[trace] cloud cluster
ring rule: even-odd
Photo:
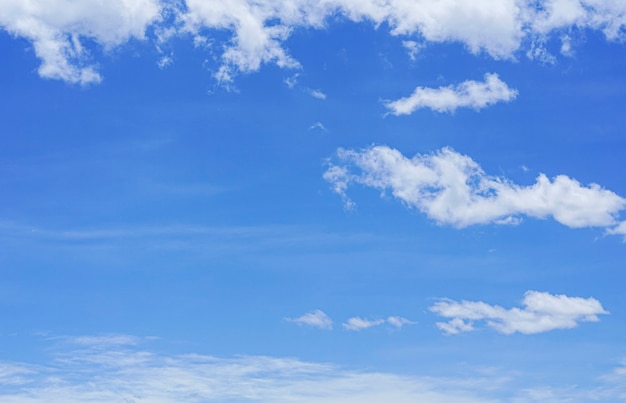
[[[429,310],[445,318],[450,318],[448,322],[437,323],[438,327],[447,334],[455,334],[474,330],[474,321],[486,321],[487,325],[504,334],[512,334],[517,332],[525,334],[541,333],[557,329],[567,329],[576,327],[579,322],[594,322],[599,320],[597,315],[608,314],[603,308],[599,301],[593,298],[569,297],[565,295],[553,295],[545,292],[527,291],[522,302],[523,308],[516,308],[506,309],[497,305],[490,305],[484,302],[464,301],[459,302],[447,299],[436,302]]]
[[[386,323],[398,329],[399,329],[406,325],[415,324],[415,322],[399,316],[391,316],[386,319],[381,319],[371,320],[355,316],[357,317],[352,317],[342,324],[343,328],[350,331],[361,331],[373,327],[382,325]],[[333,321],[327,314],[320,310],[316,309],[301,316],[293,318],[284,318],[288,322],[295,323],[299,325],[304,325],[322,329],[331,330],[333,325]]]
[[[457,108],[466,107],[478,110],[499,102],[508,102],[516,98],[517,91],[508,87],[506,83],[500,80],[497,74],[486,74],[484,82],[479,82],[471,80],[463,82],[455,86],[450,86],[434,88],[417,87],[411,96],[384,103],[392,115],[410,114],[419,108],[429,108],[438,112],[454,112]]]
[[[571,228],[588,227],[613,227],[617,225],[616,217],[626,206],[626,199],[595,184],[585,186],[564,174],[551,179],[541,173],[532,186],[520,186],[503,177],[488,176],[471,157],[460,154],[449,148],[445,148],[434,153],[407,158],[397,150],[384,146],[375,146],[361,150],[339,149],[337,153],[338,163],[331,163],[323,176],[341,196],[348,208],[355,206],[346,193],[349,186],[354,183],[390,193],[408,206],[419,210],[438,223],[452,225],[459,228],[477,224],[517,224],[523,216],[542,218],[551,217],[558,222]],[[613,231],[621,233],[622,224]]]
[[[12,34],[29,40],[42,63],[39,69],[40,76],[84,84],[98,82],[101,78],[84,48],[85,41],[94,41],[107,50],[121,45],[134,38],[142,39],[150,26],[156,31],[155,40],[159,43],[175,36],[190,36],[196,44],[217,42],[220,64],[215,73],[217,80],[229,83],[237,73],[256,71],[265,63],[271,63],[283,68],[299,68],[300,64],[285,47],[285,42],[297,29],[322,29],[332,20],[342,19],[388,27],[390,35],[399,36],[412,54],[425,44],[436,42],[460,42],[472,53],[485,53],[495,58],[512,58],[523,46],[530,46],[530,54],[546,54],[541,45],[550,36],[556,34],[564,39],[563,47],[569,49],[570,41],[564,31],[575,29],[590,29],[602,31],[608,40],[623,40],[626,23],[626,3],[619,1],[593,0],[483,0],[466,1],[456,0],[320,0],[106,0],[1,0],[0,5],[0,26]],[[217,40],[225,31],[229,39],[224,42]],[[163,15],[174,15],[165,20]]]
[[[160,0],[83,0],[79,1],[67,0],[1,0],[0,5],[0,26],[13,35],[27,39],[32,43],[35,53],[41,62],[38,72],[41,77],[62,80],[72,83],[86,84],[101,82],[101,77],[85,48],[85,42],[94,41],[106,49],[111,49],[133,39],[143,39],[147,28],[161,18],[162,6]]]

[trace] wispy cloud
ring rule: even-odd
[[[331,318],[326,315],[327,314],[317,308],[316,310],[307,313],[299,317],[293,318],[285,318],[286,321],[298,324],[299,325],[305,325],[318,328],[323,329],[331,330],[333,326],[333,322]]]
[[[56,353],[47,364],[36,366],[21,363],[13,364],[0,363],[0,380],[5,381],[0,389],[0,401],[10,403],[31,403],[38,402],[61,403],[90,402],[222,402],[229,401],[246,402],[250,401],[277,402],[361,402],[365,403],[387,401],[403,403],[414,402],[482,402],[497,401],[488,394],[505,385],[508,379],[504,377],[486,379],[480,375],[469,379],[440,378],[396,375],[392,373],[357,371],[341,368],[335,365],[302,361],[297,359],[260,356],[247,356],[235,358],[219,358],[199,354],[162,355],[139,346],[122,346],[114,344],[105,349],[97,348],[55,348]],[[492,386],[487,393],[479,386],[487,382]]]
[[[520,333],[527,334],[541,333],[557,329],[567,329],[576,327],[581,322],[594,322],[599,320],[598,315],[607,314],[598,300],[591,298],[569,297],[565,295],[553,295],[545,292],[527,291],[522,302],[523,308],[516,308],[506,309],[497,305],[492,305],[479,301],[457,301],[446,299],[436,302],[429,310],[443,317],[451,319],[447,322],[440,322],[436,325],[447,334],[455,334],[474,330],[474,322],[479,321],[486,321],[487,325],[504,334]]]
[[[112,343],[103,348],[102,343],[73,345],[65,341],[59,345],[46,346],[49,355],[42,355],[39,366],[21,362],[8,363],[0,361],[0,401],[8,403],[157,402],[259,402],[334,403],[345,402],[374,403],[390,401],[401,403],[495,402],[568,401],[617,401],[623,394],[623,370],[619,368],[611,375],[586,389],[579,387],[557,387],[520,381],[524,373],[517,372],[514,378],[501,371],[479,371],[466,373],[461,376],[440,377],[425,375],[402,375],[389,372],[354,370],[327,363],[306,362],[298,359],[261,356],[244,356],[232,358],[221,358],[193,353],[183,354],[163,354],[150,350],[145,342],[138,345]],[[64,341],[79,340],[99,340],[101,336],[63,337]],[[135,336],[119,336],[134,340],[145,340]]]
[[[318,129],[323,131],[327,131],[326,127],[320,122],[316,122],[308,128],[311,130]]]
[[[355,331],[359,331],[384,324],[386,320],[382,319],[370,320],[364,318],[358,317],[351,317],[344,323],[342,325],[346,330]]]
[[[356,316],[357,317],[352,317],[342,324],[343,328],[350,331],[359,331],[378,326],[382,325],[386,323],[398,329],[402,328],[403,326],[417,323],[407,319],[399,316],[391,316],[386,319],[376,319],[372,320]]]
[[[508,87],[496,74],[486,74],[484,82],[471,81],[465,81],[457,85],[435,88],[417,87],[410,96],[393,101],[386,102],[385,105],[393,115],[399,115],[412,114],[416,109],[429,108],[438,112],[454,112],[457,108],[466,107],[478,110],[499,102],[508,102],[516,98],[517,91]]]
[[[552,179],[540,173],[534,185],[524,186],[516,185],[506,178],[487,175],[471,157],[460,154],[449,148],[445,148],[434,153],[407,158],[397,150],[384,146],[375,146],[361,150],[339,149],[337,153],[338,163],[331,163],[323,176],[349,207],[354,205],[347,195],[348,187],[354,183],[374,188],[383,192],[387,191],[410,207],[416,208],[439,223],[452,225],[460,228],[478,224],[517,224],[522,216],[541,218],[552,217],[558,222],[569,227],[613,227],[617,225],[616,217],[626,206],[626,199],[595,184],[585,186],[565,175],[559,175]],[[620,234],[623,228],[621,224],[612,231]]]
[[[315,89],[311,89],[310,91],[309,89],[309,94],[313,97],[321,100],[325,100],[327,98],[326,94],[321,91],[322,90]]]
[[[410,320],[399,316],[391,316],[387,318],[387,323],[399,329],[406,325],[412,325],[417,323],[415,322]]]

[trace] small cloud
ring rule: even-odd
[[[324,329],[331,330],[333,325],[333,321],[322,311],[317,309],[296,318],[284,318],[288,322],[295,323],[299,325],[305,325],[319,328]]]
[[[435,313],[450,320],[446,322],[438,322],[437,327],[447,334],[456,334],[474,330],[474,322],[479,321],[485,321],[488,326],[503,334],[511,334],[515,333],[530,334],[541,333],[557,329],[570,329],[578,326],[579,322],[594,322],[599,321],[598,315],[607,314],[598,300],[591,298],[569,297],[565,295],[553,295],[545,292],[527,291],[522,302],[523,308],[516,308],[506,309],[497,305],[490,305],[481,301],[464,301],[459,302],[448,299],[443,299],[433,305],[430,310]]]
[[[313,130],[318,129],[322,131],[327,131],[326,127],[320,122],[318,122],[320,121],[316,122],[312,125],[310,126],[308,130]]]
[[[385,107],[390,110],[390,113],[397,116],[410,114],[421,108],[429,108],[437,112],[454,112],[457,108],[464,107],[479,110],[499,102],[509,102],[517,97],[517,90],[511,88],[494,73],[486,74],[483,82],[469,80],[454,86],[448,86],[436,88],[417,87],[410,96],[393,101],[385,101]]]
[[[572,57],[574,56],[574,52],[572,48],[571,39],[572,38],[568,35],[563,35],[561,38],[561,47],[560,52],[563,56]]]
[[[171,55],[165,55],[160,58],[157,62],[157,66],[161,69],[164,69],[171,65],[173,62],[173,54],[169,54]]]
[[[417,323],[415,322],[410,320],[399,316],[391,316],[387,318],[387,323],[399,329],[403,327],[405,325],[412,325]]]
[[[293,89],[296,85],[298,82],[298,80],[299,74],[295,74],[291,76],[284,79],[283,81],[287,86],[289,89]]]
[[[415,41],[411,41],[409,40],[407,41],[403,41],[402,44],[405,49],[406,49],[410,59],[415,62],[416,58],[416,57],[419,52],[424,46]]]
[[[351,317],[344,323],[342,325],[346,330],[353,331],[359,331],[376,326],[381,325],[385,323],[385,319],[371,320],[366,319],[359,317]]]
[[[319,90],[312,90],[312,89],[308,91],[310,95],[317,99],[324,100],[327,98],[326,94]]]

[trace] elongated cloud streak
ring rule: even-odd
[[[626,207],[626,200],[618,195],[595,184],[585,186],[564,174],[551,179],[541,173],[532,186],[518,186],[505,178],[487,175],[471,157],[460,154],[449,148],[442,149],[434,153],[407,158],[397,150],[384,146],[375,146],[361,150],[340,149],[337,153],[337,163],[331,163],[323,176],[342,197],[348,209],[354,205],[347,195],[348,187],[355,183],[390,193],[409,207],[418,209],[436,222],[461,228],[477,224],[517,224],[522,216],[541,218],[551,217],[558,222],[571,228],[588,227],[612,227],[617,225],[616,215]]]
[[[299,317],[293,318],[285,318],[286,321],[294,323],[301,325],[305,325],[322,329],[326,329],[328,330],[332,329],[333,321],[322,310],[317,309]]]
[[[486,321],[487,325],[504,334],[520,333],[531,334],[545,332],[557,329],[567,329],[576,327],[579,322],[594,322],[599,320],[598,315],[607,314],[598,300],[591,298],[570,297],[563,295],[553,295],[545,292],[527,291],[522,302],[523,308],[516,308],[506,309],[497,305],[490,305],[484,302],[464,301],[459,302],[447,299],[439,301],[430,308],[431,311],[445,318],[451,318],[448,322],[437,323],[438,328],[449,334],[456,334],[473,330],[475,321]]]
[[[454,112],[457,108],[466,107],[478,110],[499,102],[509,102],[517,96],[517,91],[508,87],[506,83],[500,80],[497,74],[486,74],[484,82],[467,81],[455,86],[433,88],[417,87],[411,96],[386,103],[385,105],[393,115],[401,115],[410,114],[419,108],[429,108],[438,112]]]

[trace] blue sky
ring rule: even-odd
[[[82,0],[4,0],[0,2],[0,101],[2,121],[0,156],[0,313],[0,399],[4,402],[208,402],[442,402],[623,401],[626,397],[626,298],[623,292],[626,225],[626,186],[623,169],[626,86],[626,2],[592,0],[405,1],[344,0],[180,0]]]

